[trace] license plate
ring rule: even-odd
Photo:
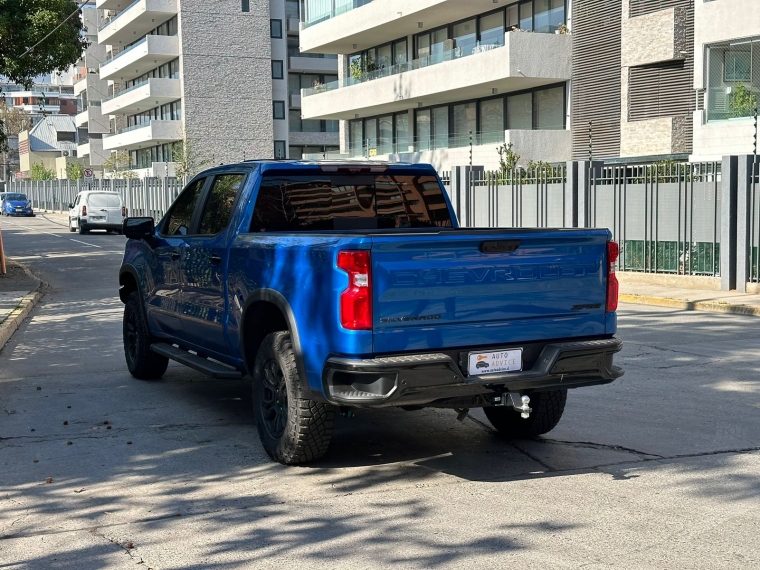
[[[92,221],[104,221],[105,219],[105,217],[97,217],[91,216],[90,219]]]
[[[522,349],[512,349],[511,350],[480,352],[474,352],[469,354],[468,363],[469,376],[506,372],[522,371]]]

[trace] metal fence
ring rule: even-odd
[[[467,227],[503,227],[507,228],[570,227],[608,228],[621,246],[620,268],[629,271],[683,275],[720,276],[721,198],[721,163],[626,165],[603,166],[597,163],[581,163],[578,168],[587,168],[586,172],[574,172],[575,179],[568,178],[568,165],[551,165],[529,170],[519,169],[511,173],[491,172],[463,167],[457,168],[444,180],[461,225]],[[754,227],[756,247],[753,251],[756,279],[760,246],[760,193],[755,204],[758,222]]]
[[[464,183],[449,185],[451,199],[461,225],[467,227],[563,227],[565,223],[567,171],[565,163],[531,170],[519,169],[505,174],[497,171],[464,170]]]
[[[586,227],[608,227],[621,246],[619,266],[622,270],[670,274],[716,276],[720,275],[721,163],[704,163],[630,166],[620,165],[595,169],[589,178],[585,206]]]
[[[130,216],[150,216],[157,220],[162,217],[181,190],[181,182],[174,178],[146,178],[121,180],[94,179],[88,182],[82,180],[76,181],[63,180],[43,181],[18,181],[10,184],[7,191],[24,193],[32,203],[32,207],[37,210],[67,211],[69,204],[73,203],[78,193],[85,190],[115,192],[119,194]]]
[[[748,241],[749,247],[747,281],[754,283],[760,282],[760,163],[756,160],[752,163],[751,171],[748,209],[749,211]]]

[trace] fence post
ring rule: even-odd
[[[590,206],[593,202],[592,190],[595,184],[595,180],[601,173],[603,162],[599,161],[578,161],[577,165],[578,171],[578,190],[576,203],[577,205],[577,227],[582,228],[590,227],[593,222],[592,212],[590,212]]]
[[[737,158],[737,190],[736,213],[736,276],[735,289],[740,292],[746,292],[747,286],[750,276],[750,257],[752,245],[750,232],[751,224],[750,220],[751,212],[751,203],[753,160],[753,155],[742,155]],[[723,257],[723,251],[721,251],[721,264]]]
[[[570,228],[574,228],[578,227],[578,198],[580,194],[579,189],[579,161],[568,161],[566,167],[566,181],[564,187],[565,208],[563,213],[564,227]]]
[[[721,290],[735,290],[737,283],[737,202],[738,156],[724,156],[722,160],[721,179],[721,245],[720,252]]]

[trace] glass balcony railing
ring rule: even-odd
[[[133,6],[142,0],[135,0],[126,7],[115,16],[105,21],[97,31],[101,31],[118,19],[123,15]]]
[[[371,140],[367,140],[362,143],[352,141],[345,156],[371,158],[378,156],[411,152],[418,152],[468,147],[472,142],[472,146],[478,146],[503,143],[505,139],[505,129],[495,129],[470,133],[433,136],[425,136],[409,137],[394,142],[390,138]]]
[[[504,47],[504,43],[483,44],[478,43],[468,49],[460,48],[439,52],[408,62],[403,62],[392,65],[370,70],[351,70],[351,74],[342,80],[335,81],[303,90],[303,96],[307,97],[315,94],[333,90],[403,73],[478,54]]]
[[[117,59],[121,56],[129,52],[137,47],[147,43],[149,35],[144,37],[144,38],[132,45],[117,54],[113,55],[112,57],[107,59],[101,64],[101,68],[111,62]]]
[[[302,16],[302,21],[305,27],[316,24],[365,5],[374,0],[304,0]]]
[[[109,101],[127,93],[148,84],[150,79],[145,80],[140,82],[128,88],[118,92],[102,100],[104,101]]]

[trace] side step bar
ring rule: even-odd
[[[220,363],[192,354],[185,350],[166,343],[157,343],[151,345],[151,351],[166,357],[217,379],[239,379],[243,377],[242,373],[237,370]]]

